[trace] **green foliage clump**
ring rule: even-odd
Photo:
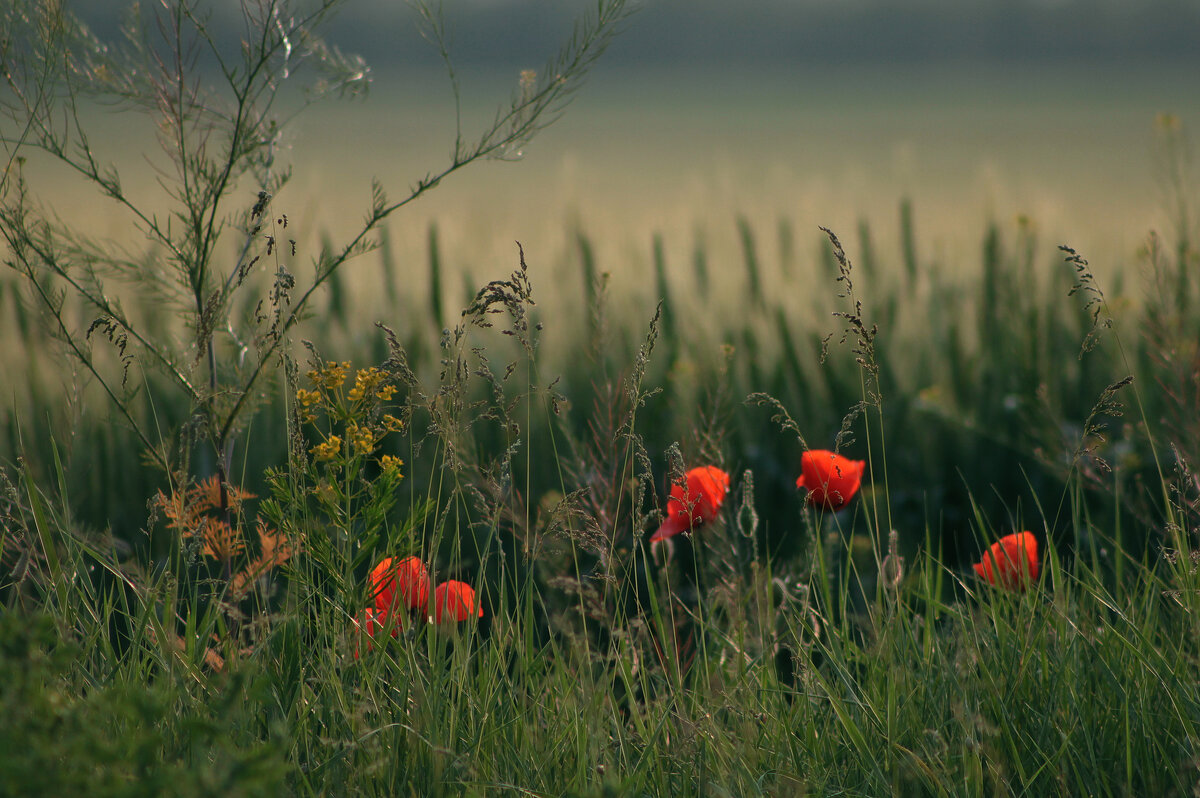
[[[117,670],[108,681],[79,671],[79,647],[60,636],[60,627],[53,617],[41,614],[4,612],[0,617],[0,702],[0,794],[16,796],[38,795],[167,796],[251,796],[279,794],[285,785],[288,746],[285,728],[264,720],[262,703],[267,697],[262,680],[246,674],[229,674],[190,694],[168,674]]]

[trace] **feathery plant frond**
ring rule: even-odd
[[[243,38],[232,42],[212,24],[202,0],[179,0],[154,9],[130,6],[117,42],[101,42],[80,20],[59,4],[17,0],[3,12],[6,98],[0,111],[11,124],[2,138],[7,154],[0,224],[14,256],[9,265],[33,286],[65,338],[74,335],[45,279],[63,280],[94,317],[95,325],[122,342],[122,382],[127,381],[132,358],[164,372],[201,414],[221,471],[228,472],[230,448],[292,328],[306,316],[312,297],[348,261],[370,248],[380,222],[473,161],[518,149],[560,112],[634,6],[624,0],[603,0],[582,20],[539,79],[524,77],[511,103],[469,144],[460,128],[450,163],[418,182],[402,200],[391,200],[378,180],[361,230],[341,246],[326,248],[316,260],[316,277],[306,286],[296,285],[295,240],[289,237],[287,216],[272,209],[271,200],[286,184],[291,171],[277,161],[279,138],[291,115],[280,114],[280,89],[310,71],[306,104],[328,94],[363,96],[372,76],[366,63],[323,41],[321,29],[343,3],[326,0],[313,5],[284,0],[246,0],[240,4]],[[47,154],[122,209],[132,225],[154,245],[146,261],[115,257],[107,244],[82,238],[40,205],[20,177],[25,151]],[[87,102],[100,102],[146,116],[157,131],[169,207],[152,207],[125,191],[118,171],[101,161],[87,121]],[[193,334],[183,350],[119,309],[120,287],[105,288],[106,278],[138,291],[157,281],[176,302]],[[268,309],[261,303],[249,325],[233,316],[233,296],[257,283],[251,276],[263,270],[276,273]],[[115,400],[121,396],[83,340],[70,347]],[[414,4],[445,56],[445,18],[420,1]],[[242,237],[238,258],[229,269],[220,269],[216,247],[230,232]],[[245,180],[254,182],[258,198],[251,207],[237,208]],[[146,443],[154,438],[131,411],[121,410]],[[223,362],[227,342],[239,354],[235,363]],[[142,282],[144,275],[172,275]]]
[[[1101,331],[1112,328],[1113,322],[1105,304],[1105,297],[1099,286],[1087,260],[1074,249],[1066,245],[1060,245],[1059,249],[1064,253],[1065,261],[1073,267],[1076,275],[1076,282],[1068,292],[1068,296],[1080,295],[1084,299],[1083,312],[1089,314],[1092,323],[1081,345],[1079,356],[1080,360],[1087,353],[1093,350],[1099,342]]]

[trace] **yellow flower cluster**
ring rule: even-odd
[[[340,437],[336,435],[330,435],[324,442],[313,447],[310,451],[315,456],[318,461],[326,461],[334,459],[340,453],[342,445],[342,441]]]
[[[352,372],[350,361],[328,361],[306,372],[313,388],[299,388],[295,395],[301,422],[318,426],[318,414],[325,416],[328,426],[323,442],[310,449],[316,460],[336,466],[372,454],[386,435],[404,430],[404,421],[391,414],[380,414],[381,404],[392,401],[399,389],[388,382],[389,374],[377,367],[362,368]],[[401,463],[393,457],[384,468],[398,470]],[[343,387],[350,373],[354,375],[353,385],[343,393]],[[335,430],[341,432],[341,436],[330,434]]]
[[[322,394],[318,391],[310,391],[303,389],[298,389],[296,395],[297,401],[299,401],[303,407],[307,408],[311,406],[321,404],[322,400]]]
[[[342,386],[351,367],[351,363],[347,361],[340,362],[329,361],[319,369],[310,370],[307,375],[312,383],[327,390],[336,390]]]
[[[318,391],[310,391],[303,389],[297,389],[296,398],[301,405],[301,409],[299,414],[302,421],[306,423],[314,423],[317,417],[315,407],[320,406],[323,401],[323,395]]]
[[[398,472],[403,465],[403,460],[400,459],[391,455],[383,455],[380,459],[380,466],[384,472]]]
[[[370,393],[375,392],[377,397],[382,401],[388,401],[394,396],[395,390],[394,386],[383,384],[387,376],[376,367],[371,367],[366,369],[359,369],[355,378],[355,385],[347,395],[350,400],[355,402],[360,401]]]
[[[367,454],[374,449],[377,439],[375,432],[369,426],[361,425],[356,420],[351,420],[347,423],[346,430],[347,436],[357,453]]]

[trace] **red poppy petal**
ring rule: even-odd
[[[682,514],[671,515],[650,538],[651,542],[658,541],[666,538],[671,537],[692,527],[688,517]]]

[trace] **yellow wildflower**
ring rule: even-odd
[[[330,390],[335,390],[341,387],[346,378],[346,374],[351,364],[347,361],[340,364],[334,361],[329,361],[319,369],[308,371],[307,376],[314,385]]]
[[[322,400],[322,396],[320,392],[316,391],[310,391],[303,389],[298,389],[296,395],[297,401],[299,401],[303,407],[308,407],[321,404]]]
[[[355,384],[348,394],[348,398],[352,401],[360,401],[383,382],[385,376],[377,367],[370,367],[366,369],[359,369],[356,375]]]
[[[310,450],[315,456],[318,461],[326,461],[334,459],[340,453],[342,445],[342,441],[340,437],[335,435],[331,435],[322,443],[315,446]]]
[[[355,421],[351,420],[347,425],[346,429],[347,435],[357,453],[365,453],[370,451],[374,448],[376,441],[376,437],[374,431],[368,426],[361,426]]]

